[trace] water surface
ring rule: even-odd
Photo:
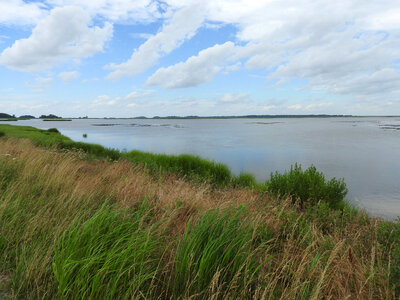
[[[254,174],[258,181],[265,181],[271,172],[288,170],[293,163],[300,163],[304,168],[313,164],[329,178],[344,178],[349,189],[348,200],[376,216],[382,216],[389,219],[393,219],[400,215],[400,118],[364,117],[362,118],[309,118],[255,119],[195,119],[191,120],[141,119],[81,119],[68,122],[45,122],[41,120],[30,120],[6,123],[16,125],[28,125],[44,129],[55,127],[63,134],[74,140],[100,144],[104,146],[128,151],[135,149],[155,153],[178,154],[186,153],[193,154],[228,165],[234,174],[248,172]],[[83,138],[84,132],[89,137]]]

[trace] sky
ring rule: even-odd
[[[169,0],[162,1],[142,0],[48,0],[41,1],[0,0],[0,112],[18,115],[29,114],[36,116],[50,113],[67,117],[120,117],[186,115],[312,114],[400,115],[400,0],[205,0],[191,1]]]

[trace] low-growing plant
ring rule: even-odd
[[[109,207],[105,206],[94,216],[83,224],[77,220],[63,235],[55,250],[53,269],[58,285],[58,295],[64,299],[120,299],[145,298],[145,294],[149,291],[150,284],[157,271],[158,261],[157,251],[160,245],[159,240],[156,235],[156,226],[148,224],[148,208],[142,205],[137,211],[127,217]]]
[[[0,137],[6,136],[4,135],[6,134],[2,131],[0,131]]]
[[[283,196],[288,196],[292,198],[293,202],[299,201],[301,206],[314,205],[321,201],[328,203],[331,208],[343,208],[344,202],[344,198],[348,191],[345,183],[343,179],[338,180],[335,178],[327,181],[323,173],[317,171],[315,166],[311,166],[307,169],[303,171],[301,165],[295,164],[289,171],[282,174],[276,172],[271,174],[270,179],[266,181],[266,189],[273,194]]]

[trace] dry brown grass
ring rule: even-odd
[[[128,210],[138,206],[145,198],[154,206],[157,219],[165,219],[164,230],[168,232],[170,252],[164,257],[172,259],[176,243],[185,229],[190,218],[195,218],[208,209],[246,206],[256,226],[264,226],[274,234],[268,252],[261,259],[266,261],[261,271],[260,284],[251,298],[260,299],[395,299],[394,292],[389,283],[387,256],[377,241],[377,230],[380,220],[365,216],[362,212],[348,218],[339,212],[331,212],[328,219],[318,220],[318,211],[315,216],[294,206],[289,200],[273,199],[249,189],[216,189],[206,184],[194,184],[178,178],[171,173],[153,177],[142,167],[134,166],[126,161],[110,162],[99,160],[87,160],[85,154],[77,152],[63,152],[35,147],[29,140],[0,140],[0,163],[17,168],[18,176],[0,193],[0,218],[8,218],[8,227],[1,232],[5,237],[7,229],[8,242],[15,246],[14,258],[2,257],[0,262],[9,261],[8,266],[3,270],[15,273],[10,294],[25,295],[27,290],[31,291],[30,298],[54,296],[55,284],[51,274],[51,266],[54,243],[78,214],[80,218],[89,218],[106,200]],[[17,207],[14,199],[29,199],[37,201],[37,206]],[[215,296],[219,295],[217,275],[210,288]],[[8,216],[10,208],[21,211],[24,216]],[[41,239],[46,240],[47,248],[31,246]],[[173,268],[173,261],[165,264],[166,268]],[[24,221],[23,228],[17,223]]]

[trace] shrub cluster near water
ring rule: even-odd
[[[397,299],[400,294],[400,224],[376,219],[345,205],[340,210],[332,209],[331,201],[323,201],[321,192],[302,206],[301,195],[292,185],[293,176],[314,186],[330,186],[330,181],[326,181],[314,168],[303,170],[298,166],[292,167],[296,175],[283,174],[284,180],[275,173],[262,190],[246,175],[231,178],[229,184],[220,184],[205,180],[188,181],[186,176],[171,176],[164,172],[156,176],[150,163],[134,163],[129,158],[111,162],[105,152],[100,152],[103,156],[96,157],[88,145],[87,151],[61,151],[64,147],[54,148],[58,141],[70,142],[59,133],[31,130],[31,135],[36,137],[36,142],[52,145],[47,152],[24,139],[9,139],[13,136],[26,134],[14,128],[0,127],[6,134],[0,142],[0,298],[83,299],[235,299],[318,299],[322,298],[343,299]],[[274,185],[288,197],[270,196]],[[337,192],[346,192],[338,186]],[[193,170],[190,166],[181,170]],[[125,154],[117,152],[123,158]]]

